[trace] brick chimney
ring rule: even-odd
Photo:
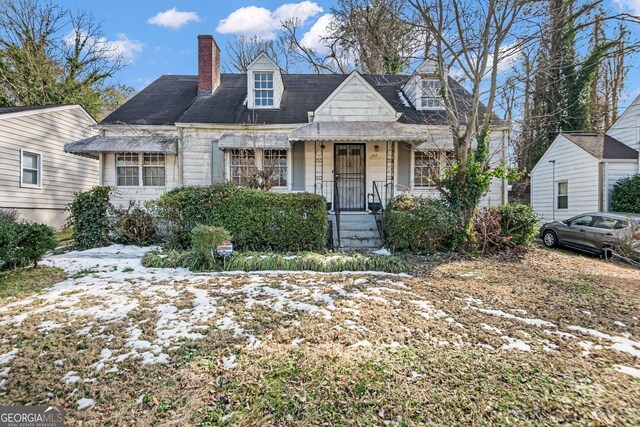
[[[198,35],[198,95],[211,95],[220,84],[220,50],[212,35]]]

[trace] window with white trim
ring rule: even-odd
[[[166,157],[164,153],[116,153],[116,182],[118,187],[137,186],[154,187],[161,186],[165,186],[166,180]]]
[[[21,150],[21,186],[24,187],[40,188],[42,185],[42,154]]]
[[[433,186],[433,181],[438,177],[440,172],[439,155],[439,151],[415,151],[414,170],[414,185],[417,187],[428,187]]]
[[[254,82],[254,105],[257,107],[272,107],[274,104],[274,79],[273,72],[257,72],[253,74]]]
[[[422,79],[422,92],[421,105],[422,109],[442,109],[441,94],[441,84],[440,80],[430,79]]]
[[[272,168],[273,172],[271,176],[272,184],[275,187],[287,187],[287,177],[288,173],[287,166],[287,150],[282,150],[270,149],[264,151],[263,163],[265,168]]]
[[[255,150],[247,149],[233,149],[231,152],[231,160],[230,165],[231,181],[238,186],[250,186],[255,177],[257,172]]]
[[[557,182],[557,209],[568,209],[568,181]]]

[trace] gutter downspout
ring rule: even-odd
[[[502,182],[503,180],[502,197],[502,204],[504,205],[508,204],[508,187],[509,185],[507,177],[503,177]],[[506,167],[507,157],[507,139],[506,134],[508,133],[503,131],[502,138],[502,151],[503,163]]]
[[[183,174],[184,158],[183,153],[184,143],[183,139],[184,137],[183,128],[178,128],[178,145],[177,149],[178,163],[178,183],[179,187],[183,186],[184,179]]]

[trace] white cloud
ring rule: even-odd
[[[305,33],[300,41],[303,46],[322,54],[328,53],[328,49],[323,42],[323,38],[329,35],[330,27],[334,19],[333,14],[325,14],[320,17],[306,33]]]
[[[200,17],[194,12],[178,11],[176,7],[163,12],[160,12],[154,16],[148,19],[147,23],[173,29],[177,29],[192,21],[196,22],[200,21]]]
[[[613,4],[623,11],[629,11],[633,14],[640,15],[640,0],[613,0]]]
[[[127,35],[123,33],[118,33],[115,40],[109,40],[104,37],[96,38],[92,37],[88,37],[86,41],[86,48],[95,51],[102,51],[107,58],[114,59],[119,56],[124,62],[128,64],[133,62],[136,55],[143,51],[144,45],[141,41],[129,39]],[[74,46],[76,35],[76,30],[73,30],[64,37],[64,42],[69,46]],[[80,30],[81,37],[84,38],[86,33]]]
[[[222,34],[249,35],[255,35],[265,39],[271,39],[275,38],[275,30],[279,27],[281,22],[287,19],[296,18],[303,23],[312,17],[322,12],[324,10],[314,2],[308,1],[303,1],[298,3],[287,3],[280,6],[274,12],[262,7],[252,6],[242,7],[234,11],[226,18],[221,20],[217,26],[216,31]]]

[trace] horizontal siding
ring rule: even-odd
[[[55,210],[64,209],[72,200],[76,192],[88,189],[98,184],[99,168],[97,160],[64,153],[64,144],[96,134],[91,128],[92,123],[81,110],[77,109],[51,111],[0,120],[0,207],[9,208],[26,208]],[[42,153],[42,189],[20,187],[20,149]]]
[[[212,153],[212,145],[213,141],[219,139],[223,132],[219,132],[202,130],[185,129],[183,135],[183,146],[182,148],[184,169],[183,174],[184,185],[212,185],[211,169]]]
[[[595,158],[560,135],[536,167],[531,176],[531,200],[533,208],[542,217],[542,221],[550,221],[554,216],[555,210],[555,220],[563,220],[587,211],[597,211],[599,206],[598,194],[599,182],[599,161]],[[567,181],[569,190],[568,209],[555,209],[555,196],[557,192],[557,183],[561,181]],[[549,160],[555,160],[555,183],[553,179],[553,165]]]
[[[165,171],[166,175],[165,183],[165,187],[118,187],[116,181],[116,173],[115,154],[111,153],[107,153],[103,155],[103,185],[112,186],[116,188],[116,193],[113,198],[115,204],[120,205],[126,205],[131,201],[138,201],[143,202],[159,198],[162,194],[170,189],[178,186],[178,156],[168,155],[166,158],[166,167]]]
[[[391,121],[395,120],[395,113],[389,110],[385,104],[375,94],[369,85],[361,81],[359,77],[355,76],[348,81],[333,97],[329,102],[317,110],[313,121]]]
[[[623,143],[635,149],[640,151],[640,96],[633,105],[632,103],[623,114],[606,133]]]

